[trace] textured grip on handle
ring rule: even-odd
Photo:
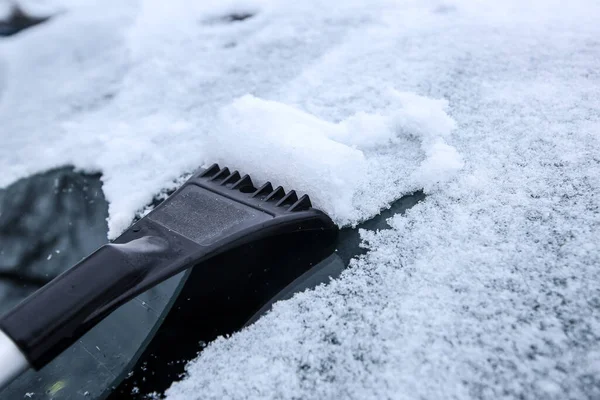
[[[105,245],[46,285],[29,297],[0,319],[0,329],[16,343],[33,368],[39,369],[77,340],[95,324],[98,312],[102,307],[133,287],[144,278],[147,272],[147,261],[153,254],[165,252],[168,247],[167,240],[152,236],[140,238],[124,244],[113,243]]]

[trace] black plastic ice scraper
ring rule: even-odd
[[[190,267],[204,276],[214,290],[222,290],[228,280],[243,281],[243,277],[252,276],[261,265],[249,261],[276,251],[279,255],[308,250],[315,255],[315,260],[322,259],[334,251],[339,229],[324,212],[313,208],[307,194],[299,197],[294,190],[288,192],[267,182],[259,188],[255,187],[250,177],[214,164],[206,169],[201,169],[171,196],[112,242],[105,245],[34,293],[0,319],[0,390],[28,368],[40,369],[123,303],[172,276]],[[283,262],[276,282],[272,282],[272,290],[282,289],[308,270],[310,265],[288,271]]]

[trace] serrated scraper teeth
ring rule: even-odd
[[[289,211],[304,211],[310,209],[312,206],[309,196],[305,194],[305,195],[301,196],[288,210]]]
[[[216,163],[210,166],[197,176],[213,185],[238,191],[265,204],[256,206],[263,207],[280,207],[284,212],[301,211],[306,211],[312,208],[312,204],[308,195],[299,196],[295,190],[290,190],[287,194],[285,190],[281,185],[274,188],[271,182],[267,182],[257,189],[254,185],[250,176],[247,174],[242,175],[237,169],[232,172],[227,166],[222,168]]]
[[[237,189],[243,187],[250,187],[254,188],[253,183],[249,175],[247,174],[246,174],[233,184],[232,189]]]
[[[255,197],[267,194],[267,193],[271,193],[273,191],[272,184],[269,182],[267,182],[264,184],[252,194],[252,197]]]
[[[276,203],[276,206],[280,207],[281,206],[294,204],[298,199],[296,192],[292,190],[286,194],[283,198]]]
[[[271,192],[265,199],[265,201],[278,200],[282,199],[285,195],[285,190],[280,186],[279,186]]]
[[[226,167],[222,169],[211,178],[210,180],[213,181],[221,179],[223,179],[231,174],[229,168]]]
[[[212,176],[218,172],[219,172],[220,168],[218,164],[216,163],[213,164],[200,174],[200,177],[207,177]]]
[[[240,175],[238,171],[237,170],[233,172],[222,181],[221,185],[225,185],[229,183],[233,183],[238,181],[240,179]]]

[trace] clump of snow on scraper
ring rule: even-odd
[[[454,120],[445,113],[447,102],[392,90],[389,94],[390,106],[379,113],[359,112],[337,123],[330,122],[281,102],[261,99],[250,95],[242,96],[221,109],[219,122],[213,134],[206,138],[206,153],[213,155],[215,161],[251,174],[258,184],[267,180],[310,195],[315,205],[325,211],[340,225],[352,223],[365,217],[356,204],[372,205],[367,211],[372,214],[409,191],[409,186],[401,186],[399,192],[393,194],[371,190],[377,184],[371,175],[374,164],[378,173],[387,168],[393,173],[403,170],[414,171],[411,187],[430,188],[441,179],[449,179],[454,171],[462,167],[462,161],[454,148],[445,143],[445,139],[455,127]],[[425,157],[420,166],[414,164],[414,157],[403,157],[401,152],[393,164],[380,162],[377,150],[382,147],[401,146],[406,139],[419,142]]]
[[[329,138],[339,126],[282,103],[260,99],[247,94],[220,110],[220,126],[206,140],[206,151],[215,157],[215,161],[251,174],[257,185],[268,180],[287,189],[293,189],[309,194],[315,205],[324,209],[335,219],[340,219],[352,214],[352,197],[358,186],[363,183],[367,166],[365,156],[361,151]]]

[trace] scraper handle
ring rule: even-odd
[[[112,243],[105,245],[31,295],[0,319],[0,367],[4,367],[4,371],[0,373],[0,389],[29,367],[40,369],[72,344],[117,306],[105,307],[109,303],[136,286],[152,269],[153,260],[160,259],[156,254],[169,253],[168,242],[162,238],[151,236],[137,239],[125,244]]]

